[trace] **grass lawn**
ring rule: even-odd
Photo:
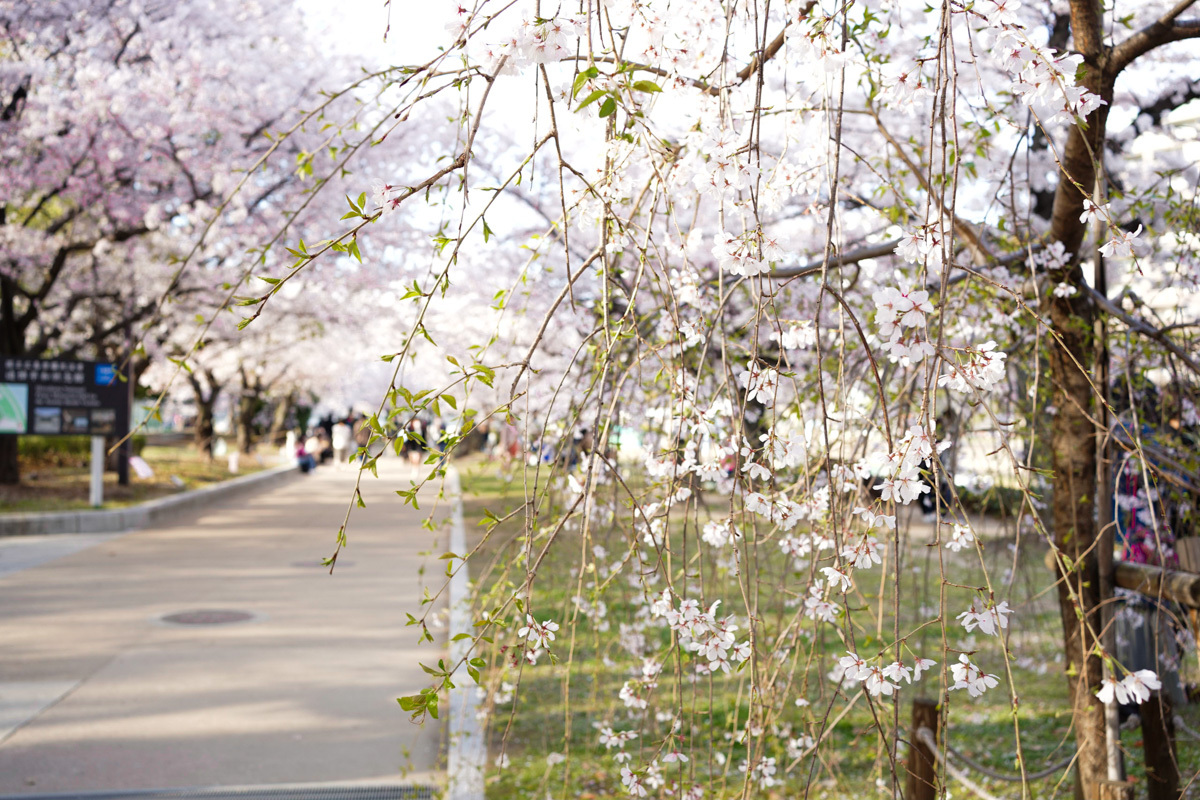
[[[235,477],[259,471],[273,465],[265,456],[261,462],[253,455],[241,457],[238,475],[229,472],[227,459],[208,460],[196,449],[188,445],[168,446],[146,445],[141,455],[154,472],[154,476],[146,479],[139,478],[131,469],[130,486],[118,486],[116,473],[106,472],[104,478],[104,508],[121,508],[187,490],[199,488]],[[0,487],[0,512],[51,512],[89,509],[90,473],[86,462],[63,466],[55,464],[23,463],[21,485]]]
[[[917,654],[940,663],[917,684],[876,700],[825,677],[847,649],[837,626],[805,620],[795,625],[813,566],[789,561],[777,545],[781,534],[765,526],[739,540],[739,556],[697,542],[696,526],[728,511],[728,497],[702,490],[670,516],[669,533],[658,551],[643,543],[622,487],[601,485],[590,507],[559,528],[558,521],[577,496],[548,480],[543,466],[540,485],[550,493],[487,534],[470,566],[484,609],[494,609],[515,592],[525,600],[525,550],[544,555],[528,598],[537,620],[553,619],[561,626],[550,652],[532,666],[522,662],[515,630],[525,618],[512,607],[485,653],[489,748],[488,797],[622,797],[621,766],[642,772],[653,796],[665,794],[673,782],[704,787],[706,798],[743,797],[743,763],[775,758],[774,781],[753,781],[748,797],[888,797],[892,774],[886,742],[901,738],[896,757],[902,786],[912,700],[919,695],[945,699],[950,745],[998,771],[1014,773],[1018,740],[1030,773],[1071,755],[1075,749],[1061,656],[1061,622],[1043,543],[988,521],[982,559],[971,548],[957,554],[931,545],[933,526],[902,517],[899,621],[893,612],[895,548],[889,548],[882,568],[858,573],[847,605],[856,653],[891,652],[898,626],[909,664]],[[664,589],[666,574],[679,595],[722,601],[719,615],[732,614],[744,639],[753,608],[758,639],[761,696],[750,697],[750,669],[698,676],[698,655],[681,651],[667,626],[648,613],[648,598]],[[477,543],[491,521],[523,506],[535,474],[498,475],[498,465],[470,458],[461,464],[467,534]],[[1015,611],[1007,638],[1007,658],[1000,638],[966,632],[955,618],[989,579],[997,600],[1007,600]],[[963,691],[946,692],[941,670],[963,651],[1001,683],[975,699]],[[1127,767],[1142,797],[1146,790],[1139,728],[1123,733]],[[1071,797],[1074,781],[1066,770],[1029,784],[1031,797]],[[1184,784],[1200,769],[1200,744],[1181,735],[1177,743]],[[1018,797],[1019,788],[973,773],[972,777],[999,797]],[[602,728],[637,735],[621,747],[601,745]],[[642,668],[647,657],[662,665],[656,688],[644,686]],[[1200,710],[1177,709],[1193,728],[1200,728]],[[759,736],[745,737],[754,702]],[[634,688],[634,704],[617,698],[628,680]],[[662,757],[677,748],[691,760],[666,763]],[[954,797],[970,795],[961,785],[950,785]],[[1196,655],[1183,659],[1194,675]],[[945,627],[935,621],[944,602]],[[805,737],[823,742],[811,750]],[[509,765],[495,767],[502,753]]]

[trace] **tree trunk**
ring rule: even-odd
[[[296,397],[295,391],[289,393],[277,403],[273,411],[271,427],[266,440],[273,446],[283,445],[286,437],[287,422],[295,405]]]
[[[197,412],[194,428],[194,444],[210,461],[213,457],[214,432],[214,412],[216,403],[221,393],[221,386],[216,382],[215,377],[211,372],[205,370],[204,375],[208,385],[208,392],[204,391],[204,385],[194,373],[189,373],[187,377],[192,389]]]
[[[239,399],[237,413],[237,444],[239,451],[244,454],[248,454],[252,452],[254,444],[253,437],[253,419],[255,415],[257,397],[252,394],[244,393]]]
[[[245,370],[241,368],[241,392],[237,403],[235,417],[237,444],[240,452],[244,454],[250,454],[254,448],[253,422],[262,405],[263,387],[261,378],[256,375],[252,383]]]
[[[197,415],[194,433],[194,441],[197,448],[211,460],[213,456],[214,431],[213,407],[211,402],[197,402]]]
[[[1048,276],[1047,287],[1063,281],[1077,289],[1073,297],[1055,297],[1048,291],[1043,294],[1050,307],[1050,317],[1056,339],[1047,345],[1055,411],[1051,421],[1053,484],[1053,540],[1063,555],[1066,571],[1058,585],[1069,693],[1078,748],[1077,773],[1085,799],[1097,800],[1108,777],[1104,708],[1094,695],[1104,674],[1095,636],[1101,631],[1102,580],[1096,539],[1097,457],[1097,428],[1093,421],[1095,404],[1090,376],[1094,353],[1095,311],[1080,264],[1086,227],[1080,219],[1084,198],[1092,194],[1098,172],[1093,158],[1103,158],[1108,104],[1088,116],[1086,129],[1071,127],[1063,153],[1051,220],[1050,238],[1064,244],[1069,263]],[[1076,49],[1084,55],[1086,71],[1082,84],[1111,104],[1113,80],[1105,71],[1105,55],[1099,34],[1098,5],[1085,0],[1072,0],[1071,20]]]

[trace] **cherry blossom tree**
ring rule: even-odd
[[[898,798],[903,782],[901,700],[919,689],[945,697],[944,716],[1002,692],[1010,708],[1017,767],[1029,792],[1012,635],[1024,624],[1011,579],[992,575],[981,518],[964,503],[972,475],[995,474],[1019,496],[1010,536],[1039,536],[1057,568],[1062,650],[1083,797],[1099,798],[1122,778],[1113,702],[1160,688],[1158,673],[1120,663],[1111,632],[1113,463],[1132,457],[1166,483],[1171,477],[1141,444],[1139,400],[1152,367],[1172,377],[1171,414],[1196,426],[1197,163],[1169,114],[1196,98],[1198,21],[1188,0],[1118,6],[1023,2],[838,4],[807,0],[669,3],[646,0],[568,4],[476,2],[460,6],[436,57],[375,72],[363,130],[340,145],[355,156],[344,220],[307,244],[290,239],[291,263],[239,295],[246,328],[267,324],[292,288],[351,256],[390,274],[383,314],[397,322],[399,348],[381,353],[394,372],[372,423],[377,441],[418,412],[461,409],[467,428],[483,419],[512,420],[553,457],[536,460],[501,579],[481,597],[466,657],[430,670],[437,682],[400,702],[417,716],[436,710],[447,686],[494,667],[493,698],[550,661],[578,681],[577,632],[610,630],[605,597],[627,583],[618,647],[635,667],[597,725],[614,792],[693,797],[810,789],[830,725],[862,698],[878,740],[878,786]],[[696,723],[697,685],[746,700],[726,741]],[[546,559],[566,548],[576,553],[570,608],[538,607]],[[937,554],[935,601],[910,595],[916,543]],[[418,392],[403,371],[419,354],[445,364]],[[1148,495],[1157,551],[1169,557],[1169,538]],[[642,452],[614,446],[635,429]],[[717,770],[736,746],[741,768]],[[927,531],[913,508],[932,505]],[[564,747],[572,742],[571,711],[565,712]],[[449,553],[450,572],[473,559]],[[412,621],[429,638],[428,611]],[[416,505],[416,486],[398,492]]]
[[[295,107],[325,80],[341,81],[338,64],[309,47],[300,16],[293,7],[213,1],[170,4],[76,0],[51,4],[13,0],[0,4],[5,37],[0,53],[0,143],[5,196],[0,205],[0,352],[6,355],[107,357],[122,363],[146,358],[129,350],[134,341],[152,344],[181,317],[213,313],[223,305],[222,284],[235,283],[254,258],[246,250],[267,245],[304,200],[303,177],[314,156],[304,148],[320,144],[323,137],[296,135],[280,145],[265,134],[295,122]],[[0,437],[0,482],[19,480],[14,437]]]

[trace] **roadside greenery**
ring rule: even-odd
[[[84,445],[82,456],[78,454],[78,441],[72,437],[21,437],[21,443],[32,442],[25,474],[20,485],[0,486],[0,512],[51,512],[89,509],[90,443],[86,437],[81,440]],[[105,472],[104,508],[120,508],[264,470],[269,464],[253,457],[241,457],[238,474],[230,472],[227,461],[209,459],[206,454],[189,446],[147,445],[143,442],[134,446],[155,474],[143,479],[131,470],[129,486],[118,486],[116,473]]]
[[[625,789],[615,777],[627,761],[659,761],[664,784],[697,782],[713,787],[719,797],[740,787],[747,759],[748,673],[744,666],[728,675],[696,676],[689,658],[676,652],[656,677],[662,685],[645,708],[618,700],[624,688],[646,678],[643,651],[671,652],[671,629],[648,618],[643,588],[621,579],[606,583],[608,566],[629,548],[628,529],[619,524],[599,525],[585,537],[577,530],[563,530],[548,550],[529,597],[536,616],[563,621],[547,654],[531,665],[516,631],[526,623],[523,612],[513,609],[499,623],[495,639],[483,649],[489,749],[487,797],[544,796],[611,797]],[[859,797],[863,786],[889,787],[891,771],[877,729],[895,724],[890,707],[870,701],[858,688],[828,677],[846,648],[828,627],[797,641],[790,682],[798,699],[762,732],[764,758],[776,759],[770,796],[789,797],[813,780],[813,797]],[[1027,771],[1034,772],[1073,753],[1070,704],[1061,679],[1060,621],[1054,596],[1045,590],[1046,546],[1033,536],[1016,537],[979,517],[975,529],[996,532],[983,541],[984,567],[1004,583],[1021,622],[1006,630],[1007,661],[993,652],[980,663],[994,672],[1009,669],[1020,700],[1016,716]],[[491,600],[514,593],[526,576],[517,558],[524,519],[494,522],[526,504],[526,489],[547,491],[539,514],[552,519],[570,495],[565,482],[536,484],[532,467],[504,477],[496,465],[472,459],[462,467],[465,524],[480,546],[471,563],[483,618]],[[936,560],[942,558],[967,585],[984,582],[983,569],[970,552],[940,552],[930,542],[934,528],[915,517],[901,522],[902,592],[914,602],[901,608],[900,628],[920,631],[908,643],[921,652],[940,644],[941,629],[919,624],[937,613],[939,582]],[[1014,715],[1008,697],[995,691],[970,700],[935,683],[898,691],[901,697],[940,697],[952,704],[949,744],[986,766],[1009,775],[1017,772],[1013,738]],[[767,636],[777,632],[795,606],[784,575],[793,568],[781,549],[763,540],[752,583],[766,587],[757,611]],[[884,645],[895,620],[879,598],[892,590],[884,586],[864,587],[850,611],[861,652]],[[704,596],[739,597],[734,565],[707,546],[673,569],[703,576]],[[1029,784],[1032,798],[1070,797],[1075,789],[1069,769]],[[1145,781],[1137,729],[1123,734],[1133,781]],[[1200,767],[1200,745],[1181,736],[1179,755],[1183,771]],[[949,608],[969,607],[975,589],[947,585],[944,601]],[[975,653],[979,637],[969,633],[947,643],[952,652]],[[670,549],[682,553],[683,514],[673,515]],[[910,704],[901,702],[898,735],[907,741]],[[1005,784],[974,774],[980,784],[1004,796]],[[686,745],[687,760],[663,760]],[[1185,719],[1200,723],[1200,709],[1187,709]],[[600,548],[604,557],[581,558],[580,552]],[[613,746],[614,734],[633,737]],[[815,751],[811,744],[824,735],[824,745]],[[739,619],[745,609],[725,609]]]

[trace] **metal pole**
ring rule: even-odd
[[[129,416],[128,423],[131,428],[133,424],[134,396],[135,384],[133,358],[134,358],[132,324],[127,320],[124,327],[125,343],[125,366],[124,373],[128,412]],[[128,436],[118,449],[117,461],[118,485],[123,486],[130,486],[130,459],[133,455],[133,449],[132,436]]]
[[[91,436],[90,485],[89,500],[92,507],[100,507],[103,502],[103,480],[106,449],[104,436]]]

